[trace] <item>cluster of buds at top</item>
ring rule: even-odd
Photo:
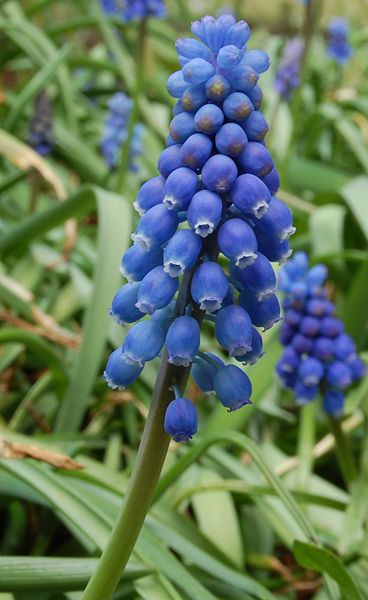
[[[327,33],[328,37],[328,41],[327,52],[334,60],[340,64],[344,64],[352,55],[353,51],[348,39],[349,31],[349,23],[344,17],[335,17],[330,20]]]
[[[41,91],[36,98],[34,104],[34,111],[30,123],[28,138],[28,144],[41,155],[44,156],[48,156],[51,154],[53,142],[53,110],[50,98],[46,91]]]
[[[110,99],[108,103],[109,111],[105,123],[105,127],[101,143],[101,150],[109,167],[114,169],[118,164],[120,151],[128,136],[128,126],[132,105],[131,99],[122,92],[116,92]],[[137,124],[134,128],[130,146],[130,158],[129,169],[136,172],[137,168],[134,159],[140,155],[142,150],[143,125]]]
[[[106,14],[115,16],[120,18],[124,21],[138,20],[150,17],[159,18],[165,17],[166,13],[165,5],[163,0],[99,0],[102,8]]]
[[[308,269],[308,259],[304,253],[298,253],[280,271],[279,288],[286,293],[283,301],[284,319],[280,332],[280,339],[285,348],[277,367],[277,372],[285,387],[292,389],[299,404],[306,404],[313,400],[320,392],[323,396],[324,409],[331,415],[337,416],[342,413],[347,388],[354,382],[362,378],[365,373],[365,365],[358,356],[355,343],[344,330],[344,325],[335,315],[335,305],[329,300],[325,283],[327,275],[327,268],[321,264]]]
[[[293,38],[286,45],[282,59],[277,71],[275,81],[275,87],[280,96],[285,100],[289,100],[294,89],[300,86],[300,70],[304,49],[304,42],[298,38]]]
[[[269,329],[280,317],[280,307],[275,292],[276,279],[271,261],[283,262],[290,254],[288,238],[294,231],[291,212],[275,195],[279,186],[278,174],[264,140],[269,127],[261,111],[262,93],[257,83],[260,74],[269,68],[269,58],[263,51],[245,49],[251,31],[245,21],[237,22],[231,14],[215,18],[207,16],[193,23],[192,31],[199,39],[178,39],[176,45],[182,69],[168,77],[168,90],[177,100],[167,142],[158,162],[160,175],[144,183],[134,204],[142,219],[132,237],[134,244],[122,258],[122,272],[129,282],[119,290],[112,303],[111,314],[118,323],[131,323],[150,315],[131,328],[122,347],[111,354],[105,373],[105,380],[113,387],[125,387],[138,377],[146,361],[158,355],[165,343],[167,361],[179,368],[192,368],[193,379],[204,392],[214,391],[222,404],[231,411],[251,402],[251,383],[244,370],[233,364],[226,365],[217,357],[200,351],[200,323],[204,317],[215,323],[215,336],[220,346],[240,364],[253,364],[262,354],[262,337],[256,328]],[[164,429],[177,440],[188,440],[197,431],[196,409],[188,399],[178,397],[168,407]],[[180,301],[173,310],[173,300],[180,286]]]

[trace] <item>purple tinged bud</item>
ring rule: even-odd
[[[136,324],[129,331],[125,339],[122,349],[122,358],[127,364],[131,364],[139,367],[143,367],[146,361],[153,360],[160,352],[163,346],[165,340],[165,336],[161,327],[156,323],[150,320],[146,320]]]
[[[168,362],[177,366],[188,367],[193,361],[200,347],[200,328],[198,323],[194,318],[187,316],[182,316],[175,319],[169,329],[166,338],[166,345],[168,356]]]
[[[175,72],[170,75],[167,81],[167,89],[170,95],[175,98],[180,98],[188,86],[190,84],[184,80],[183,75],[181,70]]]
[[[295,228],[293,225],[293,217],[291,212],[287,205],[274,196],[269,204],[267,212],[257,221],[257,228],[262,229],[267,234],[280,238],[280,240],[288,240],[295,232]]]
[[[313,347],[313,341],[312,339],[302,335],[302,334],[297,333],[294,337],[291,343],[292,347],[300,354],[308,354],[312,351]]]
[[[216,134],[215,141],[218,152],[233,157],[237,157],[242,153],[247,143],[247,137],[243,129],[235,123],[227,123],[222,126]]]
[[[265,51],[259,50],[254,49],[247,52],[244,58],[244,63],[252,67],[259,74],[263,73],[269,69],[270,65],[270,61],[269,57]]]
[[[330,360],[333,356],[334,350],[334,341],[329,338],[323,337],[318,337],[315,342],[313,348],[313,352],[314,356],[322,361]]]
[[[267,187],[271,195],[272,196],[273,196],[278,192],[280,185],[280,180],[278,172],[276,168],[273,168],[268,174],[260,178]]]
[[[168,273],[171,277],[178,277],[194,266],[198,258],[202,244],[200,239],[191,229],[181,229],[183,230],[178,230],[170,240],[164,250],[164,271]]]
[[[257,177],[251,174],[243,174],[237,178],[230,192],[230,198],[237,208],[245,215],[255,217],[259,219],[265,214],[269,207],[271,200],[271,196],[265,184]]]
[[[146,250],[150,250],[167,242],[172,236],[176,230],[178,225],[178,218],[176,212],[167,210],[163,204],[160,204],[153,207],[146,213],[142,216],[135,233],[131,235],[132,240]]]
[[[138,193],[137,198],[133,205],[141,217],[145,213],[151,208],[156,205],[162,203],[163,197],[163,190],[165,181],[162,176],[158,176],[151,179],[142,185]]]
[[[214,74],[207,82],[205,88],[206,95],[209,101],[217,103],[221,103],[226,97],[230,92],[231,88],[229,83],[227,79],[223,75],[219,74]]]
[[[328,273],[326,265],[318,264],[313,267],[307,272],[306,277],[306,282],[308,286],[315,287],[321,287],[325,282],[327,278]]]
[[[248,314],[241,306],[235,305],[230,305],[220,310],[216,316],[215,329],[216,337],[220,345],[226,349],[231,356],[238,357],[242,356],[252,349],[252,323]]]
[[[226,45],[221,48],[217,56],[217,65],[222,69],[227,70],[231,69],[240,63],[244,55],[244,50],[234,45]]]
[[[324,374],[324,369],[323,365],[321,361],[313,357],[306,357],[300,364],[298,371],[298,375],[303,384],[308,387],[318,385],[322,378]]]
[[[181,99],[182,103],[183,109],[187,111],[196,111],[202,106],[207,103],[207,98],[204,90],[204,86],[202,84],[198,85],[193,85],[189,86],[183,94]]]
[[[176,398],[167,406],[164,422],[164,430],[169,435],[177,442],[185,442],[190,440],[197,431],[198,425],[198,420],[196,408],[190,400],[186,398]]]
[[[221,267],[215,262],[207,261],[209,262],[202,263],[195,272],[191,284],[191,294],[194,301],[198,304],[201,309],[211,313],[220,309],[223,301],[228,291],[228,281]]]
[[[304,316],[300,323],[299,329],[300,333],[306,336],[311,337],[315,337],[319,333],[321,325],[321,321],[317,318],[312,316]]]
[[[241,125],[245,132],[249,141],[255,141],[259,142],[263,140],[269,130],[269,127],[266,119],[261,111],[254,110],[249,116]]]
[[[221,109],[217,105],[213,104],[206,104],[199,109],[194,116],[194,120],[195,126],[197,130],[206,134],[209,135],[216,133],[223,123],[224,119],[224,115]]]
[[[363,361],[358,356],[349,362],[349,367],[351,371],[352,377],[354,381],[361,379],[366,375],[367,371],[366,367]]]
[[[296,397],[296,401],[298,405],[304,405],[308,404],[316,398],[318,391],[318,385],[312,386],[308,386],[304,385],[301,381],[298,381],[294,387]]]
[[[339,390],[327,390],[323,396],[323,406],[325,411],[330,415],[334,417],[340,417],[343,413],[344,406],[345,400],[345,394]]]
[[[214,386],[216,395],[222,404],[231,412],[236,410],[247,404],[251,404],[252,386],[248,376],[240,369],[234,365],[228,365],[218,370],[214,377]]]
[[[257,257],[257,241],[252,229],[249,225],[240,219],[234,218],[225,222],[220,228],[218,236],[218,243],[220,251],[239,268],[242,269],[254,263]]]
[[[204,26],[206,38],[206,42],[209,48],[215,53],[217,53],[223,45],[223,41],[226,30],[226,26],[218,19],[204,17]]]
[[[239,303],[248,313],[254,325],[258,327],[262,327],[264,330],[268,330],[277,322],[281,319],[279,302],[275,294],[269,294],[265,296],[259,301],[256,295],[248,290],[244,290],[239,297]]]
[[[181,144],[175,144],[164,149],[161,153],[158,162],[158,169],[162,177],[166,178],[175,170],[181,167],[182,163],[180,154]]]
[[[263,100],[263,93],[261,89],[257,84],[253,89],[248,92],[247,94],[253,105],[254,109],[254,110],[258,110],[261,108]]]
[[[149,251],[146,250],[137,245],[133,245],[127,250],[122,259],[120,270],[123,275],[128,281],[129,283],[141,281],[148,272],[155,267],[162,265],[163,259],[163,253],[161,248],[156,247]]]
[[[258,359],[262,357],[264,353],[263,352],[263,346],[262,337],[256,329],[252,326],[252,343],[251,341],[252,349],[241,357],[236,357],[237,360],[242,363],[252,365],[256,363]]]
[[[191,370],[191,374],[196,384],[203,393],[208,393],[214,391],[214,377],[219,367],[223,367],[225,366],[222,360],[219,357],[209,352],[204,353],[212,360],[209,362],[201,358],[197,358],[193,364]],[[219,364],[215,367],[214,361]]]
[[[186,167],[181,167],[172,172],[167,179],[164,188],[164,194],[163,205],[169,210],[182,211],[187,209],[192,198],[196,192],[198,187],[198,178],[196,174],[193,170]]]
[[[130,364],[123,360],[121,348],[118,348],[110,354],[103,376],[108,386],[113,389],[123,390],[138,378],[143,368],[139,366]]]
[[[244,47],[250,36],[250,29],[248,24],[243,20],[237,22],[233,25],[227,31],[224,39],[224,43],[228,44],[232,44],[240,48]]]
[[[181,147],[180,154],[180,159],[182,164],[192,169],[197,170],[201,169],[212,153],[213,145],[211,139],[206,135],[199,133],[195,133],[188,138]]]
[[[214,68],[212,64],[201,58],[193,58],[187,63],[183,66],[182,71],[183,76],[184,80],[191,84],[198,84],[203,83],[209,79],[214,73]]]
[[[111,308],[109,309],[109,313],[118,324],[123,325],[127,323],[132,323],[138,320],[142,317],[142,313],[134,306],[137,300],[140,283],[130,283],[121,287],[113,298]]]
[[[243,152],[239,159],[239,162],[242,168],[247,172],[262,178],[273,170],[274,164],[271,155],[265,146],[257,142],[249,142]]]
[[[190,59],[195,58],[201,58],[208,61],[211,57],[211,53],[209,49],[202,43],[192,38],[178,38],[175,45],[178,53],[183,56]]]
[[[243,285],[247,289],[248,289],[255,294],[258,300],[262,300],[266,296],[275,292],[276,286],[276,276],[270,261],[258,251],[256,261],[244,269],[240,269],[234,266],[230,266],[230,272],[232,277]]]
[[[251,93],[255,88],[259,77],[257,73],[253,68],[248,65],[241,63],[241,64],[233,68],[225,74],[226,75],[233,89],[235,89],[239,92],[243,92],[248,96],[251,103],[251,108],[254,108],[254,104],[250,98]]]
[[[187,219],[189,224],[196,234],[204,238],[211,234],[217,227],[221,219],[222,213],[222,203],[221,199],[218,195],[206,190],[201,190],[194,195],[190,203],[187,213]]]
[[[343,332],[344,328],[343,324],[340,320],[335,317],[325,316],[321,321],[321,325],[320,334],[329,338],[335,338]]]
[[[195,128],[194,119],[192,115],[187,112],[183,112],[174,117],[171,122],[170,127],[170,135],[176,144],[184,142],[187,138],[195,132]]]
[[[211,157],[205,164],[202,170],[202,184],[208,189],[214,192],[223,193],[230,190],[237,176],[238,171],[234,161],[230,158],[220,154],[218,154]]]
[[[227,118],[236,121],[240,122],[244,120],[250,115],[253,110],[253,106],[247,95],[240,92],[233,92],[226,97],[223,103],[223,110]]]
[[[350,386],[352,382],[352,373],[350,368],[345,362],[339,361],[334,361],[327,366],[327,380],[330,385],[339,389],[344,390]]]
[[[135,306],[143,313],[151,315],[158,309],[165,307],[173,298],[178,286],[178,282],[177,278],[170,277],[164,270],[163,267],[156,267],[145,276],[140,285],[138,292],[138,299]]]

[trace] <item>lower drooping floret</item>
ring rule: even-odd
[[[306,404],[316,398],[320,392],[323,397],[323,405],[327,413],[338,417],[343,411],[346,390],[352,383],[362,378],[365,372],[365,365],[358,356],[355,343],[344,330],[343,323],[334,315],[335,307],[329,299],[325,283],[328,271],[324,265],[316,265],[308,270],[308,257],[303,253],[297,253],[294,258],[287,263],[280,272],[279,283],[280,289],[286,294],[283,301],[284,311],[284,321],[280,330],[280,341],[286,347],[275,369],[284,387],[292,389],[299,404]]]
[[[109,312],[117,322],[123,324],[143,320],[130,328],[122,349],[114,352],[106,367],[105,378],[111,387],[122,388],[131,383],[134,371],[138,375],[145,362],[161,352],[163,335],[165,351],[164,358],[175,369],[192,368],[192,376],[204,394],[214,391],[222,404],[231,411],[251,402],[252,385],[242,368],[233,364],[227,365],[213,354],[200,352],[200,324],[203,318],[215,323],[215,335],[224,352],[240,364],[254,364],[262,355],[262,337],[256,328],[267,329],[280,319],[280,308],[275,292],[276,280],[271,261],[283,262],[291,254],[288,239],[294,231],[290,210],[275,196],[279,186],[278,174],[264,140],[269,126],[261,111],[262,93],[258,85],[259,75],[269,67],[269,59],[263,51],[245,49],[250,32],[247,24],[226,13],[218,18],[206,17],[192,24],[192,31],[198,38],[178,39],[176,46],[182,68],[168,78],[168,90],[177,100],[166,146],[158,161],[158,175],[142,185],[134,205],[142,218],[132,236],[134,244],[122,258],[121,271],[128,281],[116,294]],[[196,409],[189,399],[182,397],[173,380],[176,398],[168,407],[164,428],[176,441],[190,439],[197,429]],[[180,310],[174,307],[178,289],[180,297]],[[119,359],[124,372],[121,376],[116,368]]]
[[[298,38],[292,38],[286,45],[282,59],[277,71],[275,81],[275,87],[282,99],[289,100],[294,89],[298,88],[300,84],[300,74],[301,62],[304,50],[304,44],[302,40]]]

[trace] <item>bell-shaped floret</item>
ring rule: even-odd
[[[163,205],[169,210],[182,211],[187,209],[192,198],[196,192],[198,187],[198,178],[196,174],[193,170],[186,167],[181,167],[172,172],[167,179],[164,188],[164,194]]]
[[[163,192],[165,181],[163,177],[158,176],[151,179],[143,184],[139,191],[136,199],[133,204],[135,208],[141,217],[145,213],[151,208],[156,205],[162,203],[163,197]]]
[[[156,267],[146,275],[140,284],[136,306],[141,312],[151,315],[158,309],[165,307],[172,299],[178,287],[178,282],[177,278],[173,278],[164,271],[163,267]]]
[[[168,273],[171,277],[177,277],[193,267],[197,260],[201,249],[202,244],[200,238],[190,229],[183,229],[177,231],[167,244],[164,250],[164,271]]]
[[[169,435],[177,442],[185,442],[190,440],[197,431],[198,425],[198,420],[196,408],[188,398],[177,398],[168,405],[166,410],[164,422],[164,430]]]
[[[190,203],[187,213],[187,219],[189,224],[196,234],[204,238],[211,234],[217,227],[221,219],[223,207],[221,199],[217,194],[206,190],[201,190],[194,195]]]
[[[243,174],[236,179],[230,193],[230,197],[235,206],[246,216],[254,217],[260,219],[268,210],[271,199],[270,193],[266,185],[257,177],[251,174]]]
[[[218,243],[220,251],[239,268],[242,269],[254,263],[257,257],[257,241],[252,229],[249,225],[242,220],[237,218],[232,218],[225,222],[221,227],[218,234]]]
[[[236,179],[238,171],[234,161],[227,156],[217,154],[209,158],[202,170],[202,182],[205,187],[211,191],[219,193],[223,193],[230,190]]]
[[[191,294],[194,301],[199,305],[201,309],[211,313],[220,309],[223,301],[228,291],[228,281],[222,269],[217,263],[210,261],[202,263],[195,272],[191,284]]]
[[[132,323],[138,320],[142,317],[142,313],[137,309],[135,305],[137,301],[138,293],[140,287],[140,283],[128,283],[120,288],[114,297],[112,303],[109,313],[118,324],[123,325],[127,323]]]
[[[178,218],[175,211],[169,210],[162,204],[158,204],[146,212],[141,218],[136,230],[131,236],[134,243],[138,244],[144,249],[148,250],[164,244],[170,239],[176,230],[178,225]]]
[[[274,293],[276,286],[276,277],[272,266],[269,260],[259,252],[257,252],[255,261],[244,269],[240,269],[232,265],[230,267],[230,273],[233,278],[241,284],[244,288],[249,290],[255,294],[259,300],[268,295]]]
[[[122,357],[122,351],[120,347],[110,354],[103,376],[108,386],[113,389],[123,390],[138,378],[143,368],[142,366],[133,365],[126,362]]]
[[[244,371],[234,365],[228,365],[218,370],[214,377],[214,386],[216,395],[222,404],[231,412],[236,410],[247,404],[251,404],[252,386],[248,377],[244,372]]]
[[[163,253],[161,247],[156,247],[151,250],[146,250],[134,243],[125,253],[122,259],[120,270],[124,277],[131,283],[141,281],[147,273],[155,267],[163,264]]]
[[[231,356],[238,357],[242,356],[252,349],[252,323],[248,314],[241,306],[235,305],[230,305],[220,310],[216,316],[215,329],[216,338],[220,345],[228,351]]]
[[[180,316],[175,319],[169,329],[166,338],[166,345],[168,356],[168,362],[177,366],[182,366],[187,367],[192,363],[199,349],[200,343],[200,330],[198,322],[194,318],[187,316]]]
[[[122,349],[122,358],[126,363],[138,366],[143,367],[146,361],[153,360],[160,352],[165,340],[165,336],[161,327],[156,323],[150,320],[146,320],[136,324],[129,331],[125,339]]]
[[[213,353],[207,352],[205,354],[207,358],[198,357],[193,364],[191,370],[191,374],[196,384],[203,393],[208,393],[214,391],[214,377],[218,369],[219,368],[224,366],[223,361]]]

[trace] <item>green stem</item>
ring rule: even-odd
[[[341,425],[341,421],[332,416],[329,418],[331,430],[335,439],[335,443],[336,453],[341,473],[344,479],[347,488],[350,489],[351,485],[355,479],[357,474],[356,467],[352,454],[351,448],[343,431]]]
[[[300,416],[298,442],[299,470],[298,475],[298,486],[302,489],[306,489],[308,485],[312,470],[313,462],[313,449],[315,441],[316,402],[311,402],[301,408]]]
[[[137,51],[136,72],[133,99],[133,103],[129,119],[127,137],[121,150],[119,163],[117,180],[115,189],[117,193],[123,193],[125,186],[125,181],[130,159],[131,145],[135,126],[138,120],[139,112],[139,100],[143,82],[144,65],[144,61],[147,32],[147,19],[143,19],[139,22],[139,26],[137,42]]]

